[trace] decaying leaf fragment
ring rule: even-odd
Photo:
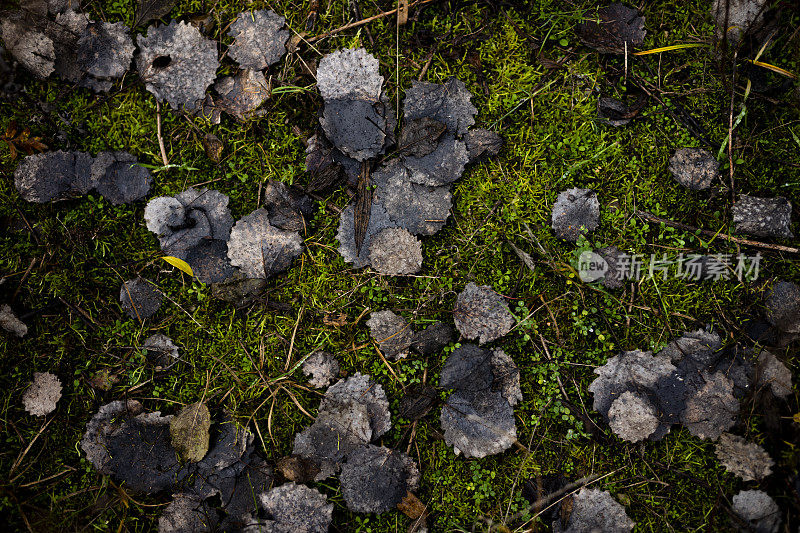
[[[774,462],[766,451],[758,445],[747,441],[743,438],[729,433],[723,433],[719,438],[715,446],[715,453],[721,464],[730,472],[747,481],[760,481],[771,474]]]
[[[340,369],[338,362],[335,357],[331,353],[323,351],[316,351],[305,360],[302,367],[304,375],[311,376],[308,383],[315,388],[323,388],[328,386],[332,380],[338,376]]]
[[[421,81],[412,81],[412,87],[406,91],[404,106],[404,116],[407,121],[425,118],[433,119],[445,125],[450,134],[460,138],[467,134],[468,129],[474,125],[477,110],[471,102],[472,95],[461,80],[450,78],[443,84],[438,84]]]
[[[733,393],[734,383],[721,372],[717,372],[713,374],[704,373],[702,377],[706,384],[687,399],[685,409],[681,416],[681,422],[692,434],[702,439],[715,439],[734,426],[739,410],[739,402]]]
[[[760,490],[747,490],[738,492],[733,498],[732,510],[745,522],[747,527],[737,527],[738,531],[753,533],[778,533],[782,521],[780,509],[773,499],[766,493]]]
[[[13,334],[18,337],[23,337],[27,334],[28,330],[27,326],[19,319],[8,304],[3,304],[0,308],[0,327],[6,331]]]
[[[0,20],[0,36],[5,44],[5,48],[27,69],[38,78],[43,79],[48,77],[55,69],[55,62],[56,58],[53,40],[45,34],[44,28],[39,27],[27,20],[21,15],[13,14]]]
[[[160,307],[163,299],[163,294],[148,281],[143,278],[136,278],[124,282],[120,290],[120,301],[123,309],[129,317],[143,320],[150,317],[156,313]]]
[[[613,401],[608,412],[609,425],[616,435],[629,442],[636,442],[646,439],[656,432],[660,424],[656,409],[647,398],[634,392],[626,391]]]
[[[280,60],[286,52],[286,43],[290,35],[289,31],[285,29],[285,18],[270,10],[257,10],[252,12],[248,11],[240,13],[231,25],[228,33],[234,40],[233,44],[229,47],[228,52],[232,59],[238,63],[242,69],[263,70]]]
[[[269,531],[284,532],[293,531],[301,533],[327,533],[332,520],[333,504],[327,503],[327,498],[317,490],[291,482],[275,488],[260,496],[261,507],[272,517],[265,525],[267,529],[260,529],[258,525],[251,526],[248,532]]]
[[[645,20],[635,9],[629,8],[620,3],[615,3],[599,9],[597,13],[599,20],[588,20],[577,27],[576,32],[582,43],[602,53],[617,54],[632,53],[632,48],[643,44],[646,33],[644,28]]]
[[[406,455],[381,446],[366,445],[358,448],[349,454],[342,468],[340,478],[342,495],[350,510],[363,513],[383,513],[394,509],[403,499],[409,490],[415,490],[419,481],[419,473],[414,462]]]
[[[450,395],[441,413],[440,420],[444,434],[445,442],[453,447],[456,454],[463,453],[465,457],[483,457],[500,453],[511,447],[517,437],[513,410],[506,399],[498,392],[486,391],[476,392],[456,391]]]
[[[515,320],[502,296],[493,291],[490,286],[478,286],[470,282],[459,295],[454,308],[453,315],[456,327],[463,336],[468,339],[478,339],[481,344],[495,340],[508,333],[515,324]]]
[[[197,28],[186,22],[172,21],[169,25],[151,26],[146,35],[138,35],[137,40],[139,51],[137,66],[140,77],[144,80],[147,90],[154,94],[159,101],[167,101],[175,111],[185,111],[193,112],[199,109],[205,96],[206,89],[213,83],[219,65],[216,44],[203,36]]]
[[[757,384],[769,388],[774,396],[780,398],[786,398],[792,394],[792,372],[773,353],[763,348],[758,356],[757,375],[758,377]]]
[[[720,178],[719,164],[714,156],[707,150],[700,148],[681,148],[669,159],[669,169],[675,181],[692,190],[703,190],[709,188],[714,181]]]
[[[238,120],[243,122],[252,117],[258,117],[266,115],[266,111],[257,109],[268,99],[271,93],[268,83],[263,73],[257,70],[244,69],[233,76],[227,76],[214,83],[213,89],[219,96],[215,101],[216,108],[233,116]]]
[[[791,223],[792,205],[785,197],[767,198],[762,198],[745,195],[741,195],[739,199],[732,208],[733,220],[737,232],[753,235],[759,237],[790,238],[794,236],[790,227]]]
[[[23,394],[22,399],[25,410],[30,414],[36,416],[44,416],[51,413],[56,409],[56,405],[61,396],[62,386],[60,381],[57,376],[47,372],[43,373],[35,372],[33,382]]]
[[[616,501],[609,492],[591,488],[582,488],[579,492],[570,498],[571,510],[566,521],[559,517],[553,524],[553,533],[592,533],[596,532],[611,533],[630,533],[636,525],[627,515],[623,506]]]
[[[302,239],[297,232],[282,230],[270,225],[269,214],[265,209],[260,208],[236,222],[231,231],[228,243],[228,256],[232,265],[240,268],[243,274],[250,278],[268,278],[287,269],[294,258],[300,255],[304,248]]]
[[[126,74],[130,66],[135,49],[127,28],[122,22],[111,23],[105,22],[90,22],[85,28],[77,41],[76,66],[83,75],[79,84],[100,92],[107,92],[111,88],[113,80],[121,78]]]
[[[766,312],[766,317],[770,324],[782,332],[795,334],[800,332],[800,286],[792,282],[784,281],[778,281],[772,286],[767,295],[765,300]]]
[[[562,192],[558,196],[552,211],[552,228],[558,238],[573,242],[577,241],[580,236],[592,231],[598,227],[600,214],[598,197],[594,191],[587,189],[572,188]]]
[[[768,6],[768,0],[714,0],[711,11],[716,27],[716,38],[721,39],[726,37],[730,43],[736,45],[746,33],[754,31],[763,24]]]
[[[418,272],[422,266],[422,250],[420,241],[404,228],[386,228],[377,234],[371,241],[369,253],[371,267],[382,274],[395,276],[412,274]]]
[[[209,433],[211,422],[210,412],[205,404],[198,402],[186,406],[170,420],[170,434],[172,446],[182,459],[189,462],[200,462],[208,451],[210,435]]]
[[[372,312],[366,323],[370,330],[371,337],[378,343],[383,354],[388,358],[395,361],[406,357],[408,353],[414,338],[414,333],[410,325],[405,319],[389,310],[381,310],[383,311]]]
[[[192,494],[178,493],[174,498],[165,508],[158,520],[158,533],[209,533],[214,531],[218,524],[218,517],[216,511],[199,496]]]
[[[179,357],[179,352],[178,348],[170,338],[161,333],[157,333],[145,339],[142,345],[148,360],[159,369],[168,369],[178,361]]]
[[[146,196],[150,189],[152,181],[150,171],[139,165],[136,157],[129,153],[120,151],[110,152],[99,152],[91,163],[91,183],[98,193],[109,200],[115,205],[130,203]]]

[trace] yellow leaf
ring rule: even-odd
[[[193,272],[190,265],[184,261],[176,257],[172,256],[163,256],[162,259],[171,265],[185,273],[189,275],[189,276],[193,276]]]
[[[793,415],[793,421],[796,423],[800,424],[800,412]]]

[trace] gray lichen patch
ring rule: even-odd
[[[708,150],[700,148],[680,148],[669,160],[669,170],[676,181],[685,187],[694,190],[703,190],[709,188],[714,181],[720,178],[719,164],[714,156]]]
[[[463,82],[455,78],[451,78],[442,84],[419,81],[413,81],[411,88],[406,91],[404,103],[404,116],[406,120],[413,120],[425,117],[434,119],[445,124],[451,135],[461,137],[465,135],[467,131],[475,122],[474,117],[477,113],[477,109],[472,105],[471,100],[472,95]]]
[[[287,483],[271,490],[259,498],[261,506],[269,515],[278,527],[271,530],[268,525],[265,531],[294,531],[302,533],[327,533],[332,522],[333,504],[327,503],[327,498],[316,489],[293,483]]]
[[[116,205],[129,203],[140,199],[146,196],[150,189],[152,181],[150,171],[140,165],[136,157],[126,152],[117,151],[113,152],[100,152],[93,160],[91,166],[91,182],[98,193]]]
[[[723,433],[719,438],[715,446],[715,453],[721,464],[730,472],[739,477],[744,481],[760,481],[771,474],[774,462],[769,455],[762,447],[743,438],[729,433]]]
[[[448,186],[432,187],[412,182],[408,169],[397,162],[392,162],[380,168],[371,175],[375,186],[373,201],[379,203],[385,208],[387,216],[397,225],[416,235],[432,235],[439,231],[446,223],[452,204],[452,195]]]
[[[441,413],[440,420],[446,443],[454,448],[456,454],[463,453],[465,457],[483,457],[500,453],[511,447],[516,439],[516,427],[513,411],[507,400],[498,392],[487,391],[477,392],[456,391],[450,395]]]
[[[240,268],[243,274],[250,278],[268,278],[287,269],[293,260],[303,252],[303,241],[297,232],[287,231],[276,228],[270,224],[268,212],[264,209],[260,208],[236,222],[231,231],[228,243],[228,256],[232,265]]]
[[[361,100],[372,103],[376,103],[380,101],[384,78],[380,75],[378,59],[371,55],[364,48],[339,50],[325,56],[319,61],[316,74],[318,88],[322,97],[325,101],[342,100]]]
[[[356,246],[354,230],[355,226],[354,218],[355,206],[352,202],[343,210],[340,216],[340,223],[336,237],[340,244],[338,250],[345,262],[352,263],[355,268],[361,268],[369,265],[370,244],[373,237],[385,229],[399,225],[389,218],[385,208],[377,201],[373,199],[370,211],[369,225],[359,252]]]
[[[409,491],[415,490],[419,480],[419,473],[413,461],[404,454],[381,446],[367,445],[358,448],[349,454],[341,472],[340,478],[342,495],[349,509],[361,513],[382,513],[392,510],[399,504]]]
[[[148,281],[142,278],[136,278],[124,282],[120,290],[120,300],[123,310],[129,317],[143,320],[150,317],[156,313],[160,307],[163,299],[163,294]]]
[[[76,64],[78,69],[85,74],[79,83],[96,91],[106,92],[111,88],[113,80],[121,78],[126,74],[129,69],[135,49],[127,28],[122,22],[111,23],[105,22],[91,22],[86,26],[77,42]]]
[[[630,533],[636,525],[627,515],[623,506],[616,501],[609,492],[591,488],[582,488],[578,493],[570,498],[571,512],[561,514],[559,518],[553,524],[553,533],[592,533],[596,532],[611,533]]]
[[[768,198],[762,198],[745,195],[741,195],[738,201],[732,206],[733,220],[737,232],[760,237],[790,238],[794,236],[790,228],[791,222],[792,204],[784,197]]]
[[[781,398],[788,398],[792,393],[792,373],[773,353],[763,348],[758,357],[757,374],[757,385],[769,388],[774,396]]]
[[[681,416],[681,422],[689,431],[693,435],[703,439],[716,439],[724,432],[728,431],[735,424],[739,409],[739,402],[733,394],[734,383],[719,371],[713,374],[703,374],[705,384],[686,400],[686,407]]]
[[[490,286],[478,286],[473,283],[468,283],[464,290],[459,294],[454,308],[453,315],[456,327],[463,336],[468,339],[478,339],[481,344],[495,340],[508,333],[515,324],[515,320],[502,296],[493,291]]]
[[[370,244],[370,264],[379,273],[392,276],[397,276],[413,274],[419,271],[422,266],[422,249],[420,241],[406,229],[400,228],[386,228],[373,237]]]
[[[228,33],[234,40],[228,49],[228,53],[232,59],[238,63],[242,69],[263,70],[278,62],[286,52],[286,43],[290,35],[289,31],[285,29],[285,18],[270,10],[243,11],[230,26]]]
[[[8,304],[3,304],[0,308],[0,328],[20,338],[25,336],[28,332],[28,328],[16,315]]]
[[[14,173],[14,181],[16,189],[25,201],[41,203],[67,198],[77,192],[84,194],[93,188],[91,180],[91,172],[92,158],[89,154],[82,152],[53,151],[27,156],[19,163]]]
[[[179,349],[174,343],[172,339],[161,333],[156,333],[145,339],[142,345],[142,349],[144,349],[148,361],[155,366],[157,370],[163,370],[168,369],[178,362],[179,358]]]
[[[167,101],[173,109],[179,111],[186,110],[192,112],[198,109],[204,98],[206,89],[213,83],[219,64],[216,43],[204,37],[196,27],[186,22],[173,21],[168,25],[148,27],[147,36],[139,35],[137,41],[140,51],[137,61],[137,67],[148,91],[154,94],[159,101]]]
[[[760,490],[744,490],[735,495],[732,500],[732,508],[734,513],[745,522],[746,527],[737,527],[738,531],[752,533],[778,533],[782,521],[780,509],[773,499],[766,493]]]
[[[61,397],[62,389],[62,385],[57,376],[47,372],[43,373],[35,372],[33,376],[33,383],[27,388],[22,397],[23,405],[27,413],[36,416],[44,416],[54,411],[57,403]]]
[[[214,83],[213,88],[219,96],[215,102],[218,109],[233,116],[238,120],[243,122],[251,118],[265,115],[266,111],[258,109],[270,96],[271,90],[263,73],[257,70],[244,69],[232,76],[227,76]]]
[[[366,323],[370,330],[370,335],[379,345],[380,349],[384,356],[392,360],[398,360],[407,356],[412,343],[414,339],[414,332],[409,324],[405,319],[389,310],[381,310],[383,311],[372,312]]]
[[[447,185],[459,179],[463,174],[466,166],[469,162],[469,155],[465,143],[446,133],[439,141],[435,149],[428,154],[421,157],[403,156],[402,161],[408,172],[408,179],[414,183],[435,187]]]
[[[302,368],[304,374],[310,376],[309,383],[313,388],[322,388],[326,387],[338,376],[340,369],[339,364],[333,354],[323,351],[316,351],[307,358],[304,362]]]
[[[609,425],[616,435],[629,442],[638,442],[651,436],[658,428],[660,424],[656,409],[647,398],[630,391],[626,391],[613,401],[608,412]]]
[[[788,333],[800,333],[800,286],[792,282],[786,281],[777,281],[769,291],[765,299],[766,313],[766,317],[769,322],[780,331]]]
[[[600,214],[599,203],[596,193],[588,189],[573,188],[559,193],[552,211],[552,228],[558,238],[573,242],[577,241],[580,236],[592,231],[598,227]]]

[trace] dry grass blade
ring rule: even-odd
[[[370,172],[368,163],[364,162],[359,177],[357,194],[354,215],[354,235],[357,254],[361,254],[361,249],[369,226],[372,202],[372,190],[370,186]]]

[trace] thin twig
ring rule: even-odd
[[[156,114],[157,136],[158,142],[163,164],[166,168],[169,164],[167,157],[164,143],[162,134],[160,104],[157,100],[156,105]]]
[[[396,14],[398,10],[397,8],[392,10],[384,12],[378,14],[355,22],[349,23],[337,28],[306,40],[308,42],[312,43],[349,29],[361,26],[382,18]],[[433,2],[436,0],[418,0],[408,6],[408,9],[428,4]]]

